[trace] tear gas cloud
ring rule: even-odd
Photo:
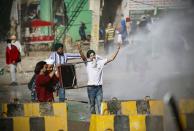
[[[129,37],[129,39],[133,39],[133,42],[128,44],[121,49],[115,61],[105,67],[104,74],[104,95],[105,99],[109,99],[113,97],[117,97],[120,99],[141,99],[145,96],[149,96],[152,98],[161,99],[165,93],[170,92],[174,94],[175,96],[183,98],[194,97],[194,36],[194,31],[193,20],[194,13],[192,9],[173,13],[169,13],[159,18],[159,20],[152,23],[148,25],[150,32],[148,33],[138,32],[132,37],[134,38]]]

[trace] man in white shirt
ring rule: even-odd
[[[120,43],[117,50],[110,59],[104,58],[106,59],[104,59],[96,55],[96,54],[93,50],[89,50],[87,53],[87,58],[86,58],[81,49],[80,45],[78,45],[79,52],[81,56],[81,57],[85,63],[87,71],[88,77],[88,84],[87,82],[88,87],[87,88],[88,96],[90,103],[90,110],[92,114],[100,113],[101,101],[102,103],[103,97],[103,93],[102,89],[103,81],[103,69],[104,65],[105,65],[110,62],[114,60],[116,57],[120,49]],[[95,105],[97,104],[98,111],[95,110]]]

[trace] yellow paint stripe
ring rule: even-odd
[[[102,102],[101,105],[101,113],[102,115],[106,115],[109,114],[108,107],[106,102]]]
[[[149,101],[150,109],[150,113],[153,115],[164,115],[164,105],[163,101],[159,100],[151,100]]]
[[[114,115],[92,115],[90,121],[90,131],[106,131],[107,129],[111,129],[113,131],[114,129]]]
[[[180,120],[182,125],[185,130],[187,126],[186,115],[182,114],[180,114]]]
[[[121,102],[121,113],[124,115],[136,115],[137,113],[136,101],[127,101],[125,102]]]
[[[66,103],[53,103],[53,108],[55,117],[56,116],[64,116],[66,120],[67,118],[67,107]]]
[[[14,131],[30,131],[30,128],[29,117],[13,117],[13,127]]]
[[[96,121],[97,117],[96,119],[97,116],[95,115],[91,115],[90,120],[90,124],[89,131],[95,131],[97,127],[96,126]]]
[[[179,105],[180,113],[194,113],[194,100],[192,99],[182,99],[181,101],[180,99]]]
[[[130,131],[146,131],[146,127],[145,118],[147,116],[143,115],[133,115],[129,116]]]
[[[39,103],[25,103],[24,106],[24,116],[40,116],[39,105]]]
[[[59,131],[60,130],[67,131],[67,121],[66,123],[67,119],[66,121],[63,117],[53,116],[48,116],[44,117],[45,119],[45,131]]]
[[[90,127],[89,131],[104,131],[108,129],[112,130],[113,131],[114,131],[114,117],[116,116],[112,115],[92,115],[90,121]],[[130,115],[129,118],[130,131],[146,131],[146,115]]]
[[[7,105],[8,104],[4,103],[2,105],[2,111],[6,113],[7,113],[8,109],[7,110]]]

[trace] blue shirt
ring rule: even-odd
[[[122,19],[121,22],[121,34],[124,34],[126,31],[126,23],[125,19]]]

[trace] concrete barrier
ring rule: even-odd
[[[4,104],[0,104],[1,105],[0,108],[1,113],[3,113],[7,115],[8,117],[25,116],[61,116],[65,117],[66,120],[67,116],[67,107],[66,103],[27,103],[17,104],[9,103],[11,104],[5,103]]]
[[[136,115],[140,114],[155,115],[164,115],[165,111],[165,106],[162,100],[147,100],[149,101],[141,100],[131,100],[127,101],[120,101],[120,113],[123,115]],[[194,113],[194,100],[192,99],[187,99],[183,100],[183,99],[178,102],[178,106],[181,114],[185,114],[190,113],[188,114]],[[101,114],[111,114],[109,110],[109,102],[107,101],[103,101],[101,105]]]
[[[66,103],[19,103],[15,104],[13,103],[7,104],[9,103],[3,103],[5,104],[0,104],[1,117],[0,118],[0,131],[67,131],[67,107]]]
[[[183,114],[188,113],[194,113],[194,99],[182,99],[179,101],[179,105],[180,113],[185,113]]]
[[[163,121],[163,117],[161,116],[156,116],[138,115],[133,115],[129,116],[123,115],[93,115],[91,116],[90,125],[90,131],[157,131],[162,131],[164,130]]]
[[[67,120],[63,118],[65,117],[53,116],[47,116],[43,117],[14,117],[0,118],[0,131],[67,131]]]

